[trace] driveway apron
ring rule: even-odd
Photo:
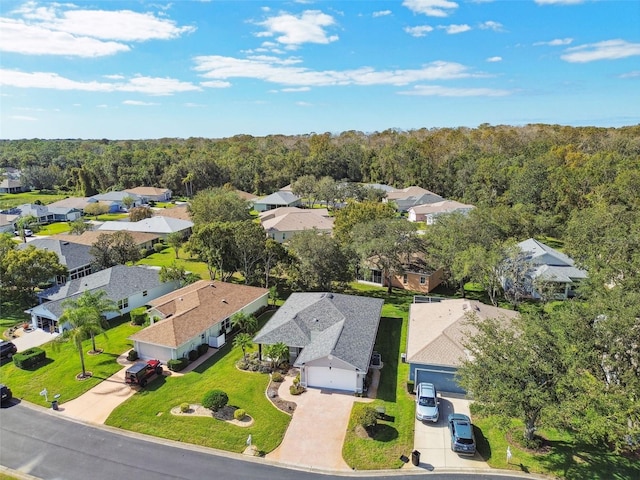
[[[297,406],[283,440],[278,448],[266,455],[267,459],[283,463],[311,469],[352,471],[342,458],[342,450],[352,407],[356,397],[352,394],[316,389],[307,389],[303,394],[295,396],[289,394],[289,388],[292,383],[293,377],[287,376],[279,388],[279,394],[283,399],[295,402]]]

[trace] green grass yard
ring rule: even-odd
[[[69,196],[68,194],[49,193],[47,192],[34,191],[30,192],[7,194],[4,193],[0,194],[0,210],[16,207],[23,204],[40,202],[45,205],[65,198]]]
[[[51,235],[60,234],[69,232],[71,228],[68,222],[57,222],[37,227],[39,228],[34,232],[36,236]]]
[[[180,258],[176,259],[175,252],[172,248],[168,247],[158,253],[154,253],[137,262],[139,265],[148,265],[160,267],[170,267],[174,262],[178,265],[183,267],[187,271],[193,272],[204,279],[210,279],[207,267],[205,263],[196,259],[192,258],[182,249],[180,249],[179,254]]]

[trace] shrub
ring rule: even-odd
[[[128,352],[127,359],[129,361],[134,361],[138,359],[139,357],[137,351],[134,349],[133,349]]]
[[[234,419],[238,420],[242,420],[244,419],[246,415],[246,411],[243,409],[236,409],[234,412]]]
[[[298,383],[290,386],[290,391],[291,395],[298,395],[302,394],[305,390],[305,388]]]
[[[204,343],[197,347],[198,355],[201,356],[205,354],[208,350],[209,347],[208,344]]]
[[[159,253],[163,251],[166,247],[166,245],[160,242],[153,244],[153,250],[157,253]]]
[[[46,358],[46,352],[42,349],[37,347],[33,347],[21,352],[14,354],[12,358],[14,363],[17,368],[26,369],[31,369],[44,362]]]
[[[300,373],[298,373],[294,379],[292,384],[296,386],[299,385],[301,380],[300,375]]]
[[[182,370],[188,365],[189,361],[183,358],[181,359],[174,360],[172,359],[167,362],[167,366],[169,370],[177,372]]]
[[[185,413],[189,411],[190,409],[190,404],[186,402],[180,404],[180,411],[183,413]]]
[[[238,368],[241,370],[248,370],[249,366],[249,365],[246,361],[242,360],[239,360],[236,364],[237,368]]]
[[[196,349],[192,349],[194,350],[189,351],[188,356],[189,361],[193,361],[197,359],[199,356],[198,352]]]
[[[134,309],[130,311],[130,316],[132,324],[137,325],[143,325],[147,319],[148,315],[144,307],[139,307]]]
[[[376,409],[369,405],[366,405],[357,411],[354,416],[357,425],[360,425],[366,429],[369,429],[377,425],[377,414]]]
[[[272,375],[272,381],[278,383],[282,382],[284,379],[283,375],[282,374],[278,372],[274,372]]]
[[[148,256],[151,252],[151,250],[150,249],[142,248],[140,250],[140,258],[144,258]]]
[[[211,390],[205,394],[204,398],[202,403],[204,407],[213,410],[211,411],[216,411],[222,408],[227,405],[228,401],[228,395],[224,392],[220,390]]]

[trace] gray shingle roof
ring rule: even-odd
[[[146,290],[150,290],[160,285],[159,270],[147,267],[118,265],[81,278],[72,280],[63,285],[52,287],[42,292],[39,296],[50,301],[45,304],[47,309],[59,317],[63,313],[62,303],[65,299],[78,295],[85,291],[91,291],[104,290],[108,299],[115,301],[128,298],[133,294]]]
[[[23,249],[31,245],[38,249],[46,250],[55,252],[58,256],[60,263],[66,266],[70,271],[90,264],[93,260],[93,256],[89,253],[91,248],[86,245],[79,244],[48,238],[34,239],[28,243],[20,243],[17,248]]]
[[[322,292],[315,293],[293,293],[283,305],[255,337],[254,342],[262,344],[273,344],[282,342],[291,347],[304,347],[296,363],[301,364],[330,354],[363,371],[368,369],[370,357],[376,337],[383,303],[382,299]]]

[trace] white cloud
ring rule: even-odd
[[[398,92],[400,94],[404,95],[427,96],[456,97],[465,97],[476,96],[489,97],[506,96],[511,94],[511,92],[507,90],[492,89],[484,88],[453,88],[434,85],[430,86],[426,85],[416,85],[413,90]]]
[[[266,28],[265,31],[257,33],[256,36],[261,37],[274,37],[276,41],[289,47],[294,48],[305,43],[327,44],[338,40],[338,35],[329,35],[326,29],[335,25],[335,21],[333,17],[320,11],[314,10],[308,10],[297,16],[287,13],[285,13],[269,18],[262,22],[258,22],[257,24]]]
[[[619,75],[619,78],[636,78],[640,77],[640,70],[635,70],[637,71],[633,71],[629,72]]]
[[[546,41],[536,42],[532,45],[537,46],[563,46],[571,44],[574,40],[571,38],[564,38],[562,39],[555,39],[550,41]]]
[[[204,81],[206,82],[201,82],[200,85],[210,88],[227,88],[233,85],[229,82],[223,81]]]
[[[423,25],[421,26],[410,27],[406,27],[405,26],[404,31],[410,35],[416,37],[422,37],[426,36],[426,34],[432,31],[433,31],[433,27],[427,25]]]
[[[466,32],[472,29],[471,28],[470,26],[465,24],[450,24],[452,25],[441,26],[437,27],[445,30],[447,34],[456,34]]]
[[[284,88],[280,90],[283,92],[304,92],[309,91],[312,89],[309,87],[297,87],[293,88]]]
[[[406,7],[415,13],[423,14],[428,16],[445,17],[452,13],[449,11],[455,9],[459,6],[456,2],[445,0],[404,0],[402,5]]]
[[[539,5],[572,5],[584,3],[585,0],[535,0],[535,2]]]
[[[112,80],[122,80],[126,78],[125,76],[118,74],[112,74],[108,75],[103,75],[103,77]]]
[[[500,62],[503,60],[502,57],[498,56],[494,56],[487,58],[486,61],[492,63]]]
[[[470,72],[468,67],[458,63],[438,61],[427,64],[418,69],[396,70],[385,70],[379,71],[369,67],[362,67],[350,70],[339,71],[335,70],[314,71],[303,67],[284,64],[266,59],[242,59],[220,56],[201,56],[193,58],[197,66],[193,68],[206,78],[216,80],[226,80],[234,78],[250,78],[287,86],[309,86],[368,85],[406,85],[414,82],[481,76]]]
[[[197,91],[202,89],[188,82],[183,82],[175,79],[139,76],[120,82],[77,81],[63,77],[56,73],[48,72],[34,72],[30,73],[14,70],[0,69],[0,85],[22,88],[36,88],[72,91],[107,92],[133,92],[159,96],[188,91]]]
[[[640,55],[640,43],[632,43],[619,39],[615,39],[591,44],[587,44],[574,47],[567,49],[561,57],[565,61],[573,63],[583,63],[600,60],[610,60],[623,58]]]
[[[11,12],[14,18],[4,17],[0,19],[0,50],[32,55],[60,55],[84,57],[93,57],[110,55],[131,50],[130,46],[123,42],[137,42],[149,40],[163,40],[175,38],[187,33],[193,32],[196,28],[189,26],[177,26],[174,21],[158,17],[151,13],[139,13],[128,10],[117,10],[113,11],[80,9],[71,4],[52,3],[41,7],[35,2],[28,2],[20,8]]]
[[[485,30],[492,30],[498,32],[504,31],[503,30],[503,26],[501,23],[493,21],[486,21],[479,24],[479,28]]]
[[[29,116],[19,115],[13,115],[9,117],[10,119],[20,121],[37,121],[38,119],[39,118]]]
[[[141,106],[153,106],[160,105],[157,103],[140,101],[132,100],[126,100],[122,102],[124,105]]]
[[[372,16],[375,18],[385,16],[392,15],[392,11],[390,10],[382,10],[384,11],[379,11],[373,12]]]
[[[306,107],[312,107],[313,105],[314,104],[307,102],[299,101],[295,103],[297,106]]]

